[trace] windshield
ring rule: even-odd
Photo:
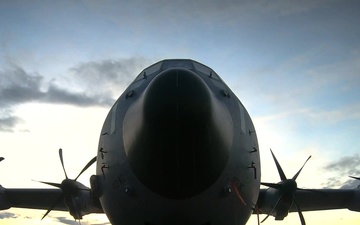
[[[186,59],[176,59],[172,60],[164,60],[154,64],[150,66],[145,69],[139,74],[135,80],[136,81],[141,80],[153,74],[154,73],[158,74],[160,72],[170,68],[185,68],[195,72],[196,73],[201,73],[210,77],[214,79],[221,80],[219,76],[210,68],[198,62],[192,60]]]

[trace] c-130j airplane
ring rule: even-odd
[[[101,131],[97,155],[89,162],[75,179],[68,178],[65,170],[61,148],[59,154],[66,179],[61,183],[41,182],[58,188],[46,189],[8,189],[0,186],[0,209],[4,210],[13,207],[47,210],[43,218],[53,210],[69,211],[75,220],[80,220],[85,215],[92,213],[105,213],[112,225],[245,225],[252,213],[266,215],[263,221],[270,216],[274,216],[276,220],[282,220],[291,212],[297,212],[302,225],[306,225],[302,211],[337,209],[347,208],[353,211],[360,211],[360,187],[353,189],[301,189],[297,187],[296,179],[307,161],[291,179],[287,178],[273,152],[271,152],[281,180],[277,183],[262,183],[258,142],[254,126],[246,109],[231,90],[211,68],[192,60],[176,59],[160,61],[143,70],[118,99],[108,113]],[[91,176],[89,188],[78,182],[77,178],[96,161],[96,175]],[[261,184],[269,188],[260,190]]]

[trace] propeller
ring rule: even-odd
[[[292,204],[294,204],[297,210],[302,225],[306,225],[305,220],[300,208],[296,200],[294,195],[297,189],[298,190],[304,190],[309,191],[306,189],[302,189],[297,187],[297,185],[296,180],[305,165],[311,157],[310,155],[297,173],[290,179],[287,178],[281,167],[272,150],[270,149],[271,153],[276,165],[281,181],[278,183],[271,183],[261,182],[262,185],[278,190],[280,194],[280,196],[276,203],[269,214],[260,222],[264,222],[269,216],[273,214],[279,204],[283,201],[289,201],[290,203],[288,209],[289,210]]]
[[[74,209],[75,211],[75,215],[71,214],[73,215],[75,219],[81,219],[81,217],[80,212],[77,211],[74,203],[75,203],[76,199],[74,198],[77,193],[81,190],[90,191],[90,190],[80,183],[76,181],[84,171],[85,172],[96,160],[96,157],[92,158],[87,164],[81,171],[78,176],[74,179],[69,179],[66,172],[63,157],[62,150],[60,147],[59,152],[59,156],[63,170],[65,175],[66,180],[65,178],[61,183],[56,183],[40,181],[38,182],[59,188],[63,191],[62,192],[56,199],[49,208],[42,218],[43,220],[61,201],[65,200],[65,202],[71,213]]]
[[[355,179],[360,180],[360,177],[348,176],[351,178]]]

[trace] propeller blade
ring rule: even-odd
[[[59,151],[59,155],[60,159],[64,172],[66,179],[68,179],[68,178],[65,168],[63,159],[62,150],[60,147]]]
[[[56,207],[54,206],[56,206],[60,203],[63,198],[63,194],[61,194],[61,196],[60,194],[56,200],[55,200],[51,206],[44,215],[41,220],[43,220],[50,212],[51,211]]]
[[[262,183],[260,184],[268,187],[273,188],[278,190],[282,188],[282,185],[280,184],[271,183],[261,182]]]
[[[311,191],[315,193],[317,193],[326,194],[320,191],[316,190],[305,189],[297,188],[297,185],[296,180],[305,165],[311,157],[310,155],[297,173],[296,173],[292,179],[287,179],[281,167],[272,150],[270,149],[272,155],[278,170],[279,175],[281,179],[281,182],[274,184],[276,183],[263,183],[261,182],[262,185],[272,188],[277,189],[281,195],[280,197],[273,208],[272,208],[270,213],[264,218],[262,222],[264,222],[269,216],[273,214],[284,195],[286,197],[285,201],[290,200],[289,196],[290,197],[292,197],[291,201],[295,205],[299,215],[301,223],[301,225],[306,225],[305,220],[300,208],[295,199],[295,195],[294,195],[297,190],[302,191]]]
[[[291,179],[296,180],[298,176],[302,170],[305,165],[311,157],[310,155],[308,158],[300,169],[294,176],[294,177]]]
[[[271,153],[276,165],[280,178],[282,181],[287,179],[286,176],[281,167],[272,150],[270,148]]]
[[[300,208],[297,203],[294,196],[293,195],[293,200],[296,207],[297,211],[298,212],[301,223],[301,225],[306,225],[305,220]]]
[[[96,160],[96,155],[95,157],[88,162],[88,163],[82,170],[79,174],[74,180],[75,181],[79,178],[81,174],[89,168]]]
[[[4,160],[4,157],[0,157],[0,162]]]
[[[56,187],[61,189],[61,184],[49,182],[40,181],[36,181],[38,182],[52,186]]]
[[[78,220],[82,219],[82,218],[76,207],[75,208],[74,210],[76,215],[72,215],[74,216],[74,218],[80,219]],[[72,205],[75,206],[76,206],[76,201],[73,197],[72,195],[71,197]]]
[[[360,180],[360,177],[348,176],[351,178],[355,179]]]
[[[260,225],[260,221],[259,212],[259,208],[257,204],[255,208],[256,209],[257,219],[257,224]]]
[[[59,156],[61,163],[66,179],[62,181],[62,184],[50,182],[38,181],[38,182],[62,189],[61,190],[61,193],[55,200],[51,205],[42,218],[43,220],[61,201],[65,201],[65,205],[68,207],[70,214],[74,216],[75,219],[82,219],[81,214],[81,210],[77,210],[77,196],[78,190],[92,191],[88,188],[82,185],[79,185],[77,181],[76,181],[82,173],[88,169],[96,160],[96,157],[92,158],[82,170],[77,177],[73,180],[68,178],[64,164],[62,149],[60,147],[59,152]]]
[[[262,223],[274,212],[278,204],[282,198],[282,195],[281,195],[276,203],[270,212],[271,213],[266,214],[268,215],[260,222]]]
[[[266,222],[266,220],[270,215],[271,214],[267,214],[267,215],[261,222],[262,224],[265,220]]]

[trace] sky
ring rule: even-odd
[[[134,78],[146,67],[162,59],[175,58],[190,58],[209,66],[219,74],[248,110],[255,125],[260,147],[262,170],[262,182],[276,182],[280,180],[270,153],[270,147],[274,152],[288,177],[292,177],[302,165],[309,155],[313,156],[297,179],[298,187],[315,188],[355,188],[360,182],[349,178],[349,175],[360,176],[360,144],[358,138],[360,131],[360,2],[348,0],[285,0],[233,1],[229,0],[167,1],[161,0],[139,1],[84,0],[72,1],[18,1],[2,0],[0,5],[0,155],[6,159],[0,163],[0,185],[9,188],[49,188],[33,180],[61,182],[64,176],[58,156],[58,149],[63,148],[65,164],[69,177],[74,178],[91,158],[95,156],[101,127],[110,107]],[[45,210],[10,209],[0,212],[0,223],[13,224],[77,224],[67,212],[52,212],[41,222]],[[360,214],[346,210],[304,212],[307,224],[358,224]],[[270,218],[263,224],[300,224],[297,213],[292,213],[282,222]],[[83,224],[108,224],[105,215],[84,216]],[[89,187],[89,177],[96,172],[94,165],[78,179]],[[247,224],[256,224],[256,217],[252,217]]]

